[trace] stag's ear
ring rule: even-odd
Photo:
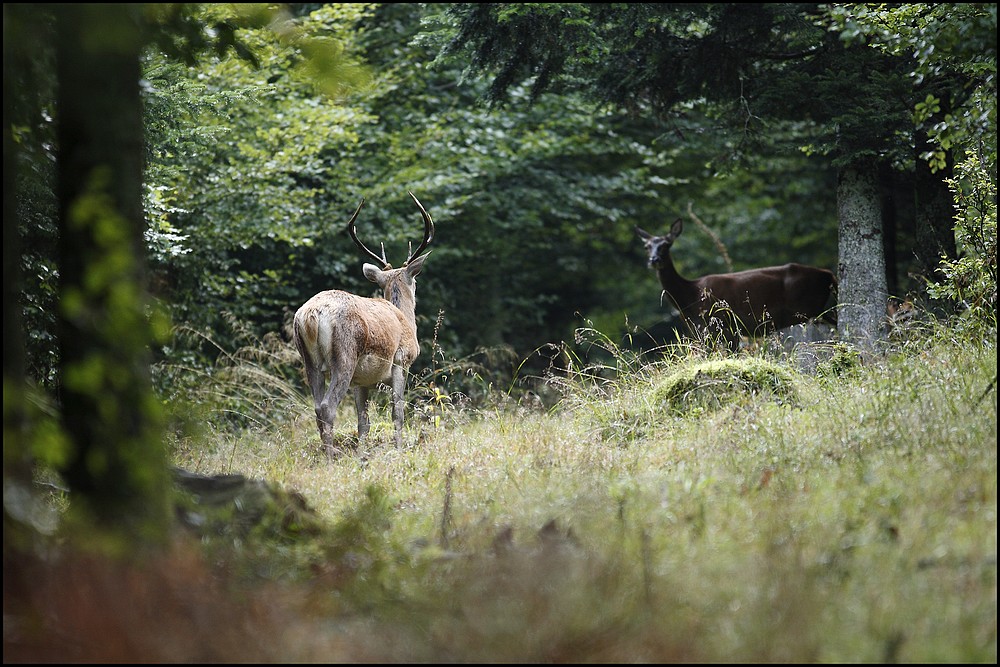
[[[671,234],[676,237],[681,234],[683,227],[683,221],[681,218],[677,218],[673,224],[671,228]]]
[[[423,262],[430,253],[430,251],[410,261],[406,268],[407,275],[412,278],[421,272]]]
[[[377,284],[382,285],[383,276],[384,272],[376,266],[366,262],[363,266],[363,272],[366,278],[372,282]]]

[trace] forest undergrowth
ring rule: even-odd
[[[276,336],[233,353],[191,387],[168,441],[172,463],[187,474],[261,484],[277,505],[239,523],[250,503],[244,493],[214,516],[193,497],[179,494],[177,535],[167,550],[137,561],[113,560],[70,549],[68,541],[46,540],[45,557],[23,567],[35,591],[35,614],[5,615],[5,660],[344,662],[996,662],[997,334],[923,321],[896,335],[880,355],[862,355],[845,344],[816,344],[791,350],[764,344],[732,356],[689,343],[638,358],[590,329],[556,351],[559,364],[529,382],[490,383],[472,360],[439,365],[425,377],[411,378],[405,444],[396,447],[384,394],[375,400],[371,439],[358,444],[351,400],[338,413],[337,433],[347,452],[332,461],[323,453],[294,352]],[[589,347],[602,353],[591,357],[573,351]]]

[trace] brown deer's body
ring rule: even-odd
[[[737,349],[740,335],[757,336],[822,317],[831,322],[833,316],[826,307],[837,283],[835,275],[829,270],[793,263],[783,265],[723,274],[708,275],[692,280],[685,279],[677,272],[669,251],[682,229],[682,222],[678,218],[667,235],[655,236],[637,227],[636,231],[646,246],[650,266],[656,271],[665,295],[673,302],[686,325],[695,329],[697,333],[712,332],[723,336],[733,350]]]
[[[385,261],[384,250],[381,258],[368,250],[356,237],[354,222],[364,203],[363,199],[347,226],[351,236],[364,251],[384,265],[384,269],[366,262],[363,267],[364,275],[382,289],[384,298],[358,296],[338,289],[319,292],[298,309],[293,319],[293,338],[304,364],[308,383],[311,390],[321,439],[328,452],[333,454],[333,436],[332,425],[337,409],[349,390],[353,390],[358,419],[358,437],[365,438],[370,428],[367,411],[369,390],[381,383],[390,385],[393,397],[392,409],[397,445],[401,442],[404,413],[404,393],[407,371],[420,352],[415,321],[415,280],[427,255],[419,256],[433,238],[433,221],[411,193],[424,218],[425,228],[424,241],[399,269],[394,269]]]

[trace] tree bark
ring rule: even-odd
[[[153,396],[149,368],[152,334],[145,281],[143,236],[145,229],[142,197],[143,131],[140,91],[141,5],[91,4],[57,5],[57,80],[59,244],[60,296],[59,329],[62,424],[70,441],[70,457],[61,471],[71,491],[71,506],[102,525],[134,537],[150,538],[164,535],[168,517],[167,490],[169,485],[158,403]]]
[[[888,294],[899,295],[899,273],[897,257],[898,220],[897,211],[897,204],[895,200],[895,191],[894,174],[890,164],[878,164],[879,188],[884,247],[885,269]]]
[[[936,282],[940,275],[936,273],[942,258],[955,259],[957,253],[954,229],[954,205],[952,193],[944,180],[952,175],[952,164],[950,159],[946,168],[937,172],[932,172],[926,160],[920,154],[937,148],[927,137],[925,132],[917,131],[915,178],[916,183],[915,252],[918,264],[917,269],[925,279]]]
[[[841,170],[838,184],[839,244],[838,331],[840,339],[851,342],[866,352],[875,351],[886,336],[887,281],[877,167],[872,160],[860,158]]]

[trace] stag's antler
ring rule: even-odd
[[[424,233],[423,240],[415,252],[410,252],[402,266],[406,266],[420,255],[433,240],[434,232],[434,224],[430,216],[413,193],[409,191],[409,194],[418,207],[424,220]],[[366,201],[363,197],[357,209],[347,224],[347,229],[351,237],[361,250],[377,261],[382,263],[384,270],[392,268],[385,255],[384,243],[381,248],[381,256],[375,253],[364,245],[357,236],[355,222]]]
[[[361,210],[366,202],[363,197],[358,207],[347,224],[347,230],[350,236],[360,249],[377,261],[382,263],[385,269],[391,268],[385,256],[384,245],[382,247],[382,252],[381,256],[376,254],[365,246],[359,239],[356,233],[355,222]]]
[[[422,242],[415,252],[411,252],[402,266],[406,266],[421,254],[433,240],[434,232],[434,225],[430,215],[424,208],[412,192],[407,192],[418,207],[424,220],[424,237]]]

